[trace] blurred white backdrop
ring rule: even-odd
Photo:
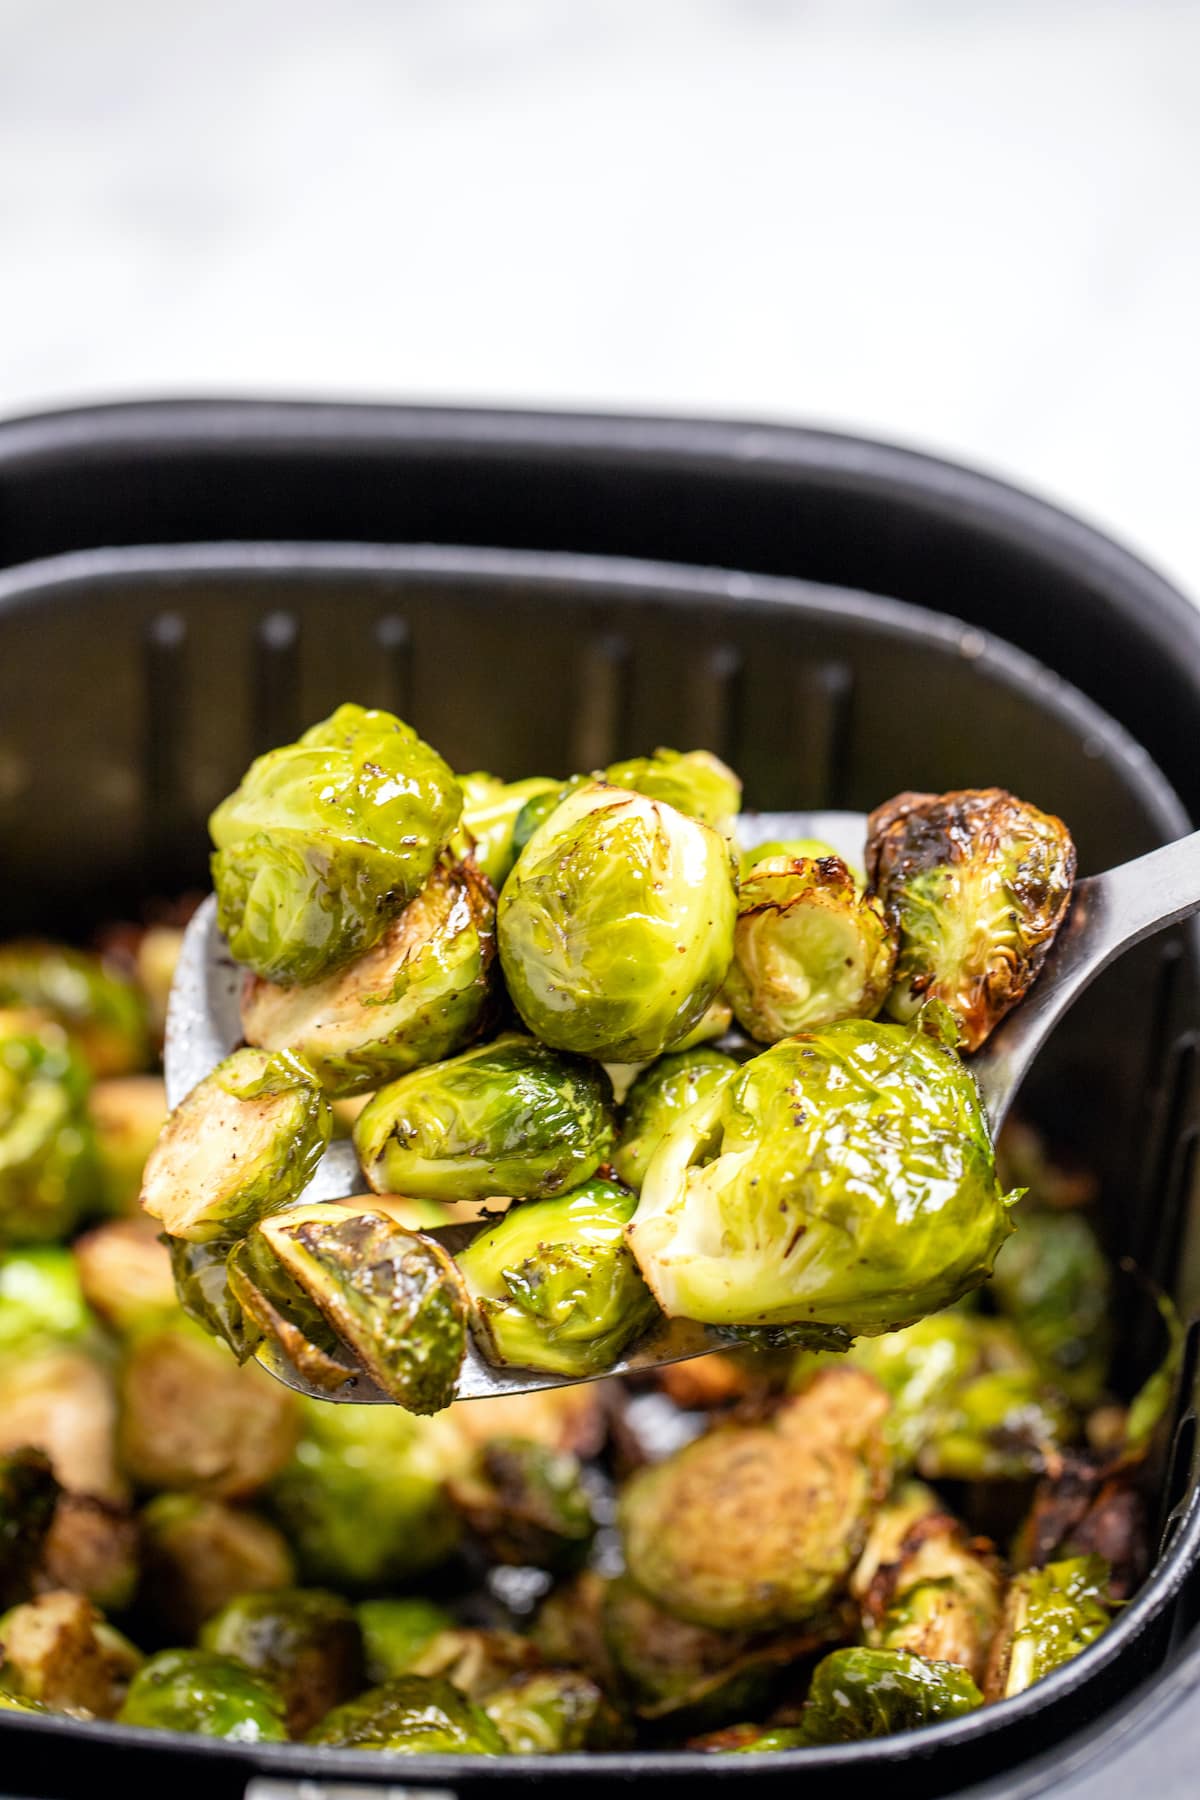
[[[441,399],[798,419],[873,432],[966,458],[1040,489],[1107,525],[1200,595],[1200,208],[1199,6],[1192,0],[367,0],[216,0],[200,9],[160,0],[0,0],[0,413],[84,400],[182,392]]]

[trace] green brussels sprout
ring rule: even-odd
[[[872,1378],[853,1368],[820,1369],[802,1394],[783,1401],[768,1421],[719,1425],[663,1461],[637,1471],[621,1494],[618,1514],[628,1572],[641,1589],[679,1618],[717,1630],[760,1631],[806,1620],[830,1601],[851,1572],[888,1482],[888,1463],[881,1432],[887,1398]]]
[[[61,1492],[42,1549],[37,1586],[82,1594],[104,1612],[123,1612],[133,1603],[141,1573],[140,1541],[137,1520],[128,1508],[88,1494]]]
[[[285,1538],[271,1522],[246,1508],[192,1494],[166,1493],[155,1496],[140,1514],[144,1566],[140,1600],[163,1632],[191,1640],[205,1621],[236,1597],[292,1587],[295,1580],[295,1563]]]
[[[894,1018],[906,1022],[931,996],[948,1004],[960,1023],[962,1048],[973,1052],[1034,983],[1069,905],[1076,869],[1076,851],[1064,823],[999,788],[932,794],[902,793],[874,811],[868,820],[867,873],[899,942],[895,981],[885,1007]]]
[[[507,1752],[503,1737],[484,1711],[461,1694],[448,1680],[408,1675],[386,1683],[335,1709],[307,1737],[310,1744],[412,1755],[502,1755]]]
[[[818,860],[787,861],[781,858],[759,861],[740,887],[733,960],[723,986],[739,1023],[750,1036],[768,1045],[797,1032],[845,1019],[874,1018],[889,990],[895,961],[895,944],[877,901],[860,892],[844,862],[833,856]]]
[[[609,1062],[645,1062],[686,1037],[703,1017],[721,985],[731,959],[736,902],[729,848],[715,831],[667,805],[621,789],[589,783],[569,796],[525,845],[500,897],[497,925],[501,962],[512,999],[529,1029],[556,1049],[581,1053]]]
[[[634,792],[654,801],[664,803],[731,839],[741,804],[742,786],[740,778],[716,756],[704,749],[683,753],[660,747],[649,755],[610,764],[601,777],[609,786]]]
[[[283,1741],[287,1738],[282,1697],[262,1678],[233,1658],[200,1649],[167,1649],[149,1658],[135,1675],[117,1719],[119,1724],[195,1734],[245,1743]]]
[[[0,944],[0,1009],[32,1009],[52,1017],[68,1035],[92,1075],[98,1078],[131,1074],[146,1068],[152,1060],[145,1003],[135,984],[96,954],[47,942],[31,940]]]
[[[891,1403],[883,1430],[898,1469],[913,1468],[924,1445],[935,1435],[943,1409],[952,1394],[993,1360],[992,1351],[1008,1345],[1010,1334],[1002,1328],[997,1333],[993,1323],[952,1308],[931,1315],[902,1330],[858,1340],[849,1353],[853,1362],[873,1376],[887,1392]],[[1011,1345],[1015,1361],[1025,1364],[1015,1339]],[[803,1357],[796,1370],[798,1380],[806,1377]]]
[[[0,1358],[0,1453],[33,1447],[48,1455],[56,1478],[65,1489],[119,1501],[126,1497],[126,1486],[116,1455],[116,1398],[110,1369],[93,1348],[69,1343],[22,1349]]]
[[[119,1335],[127,1338],[142,1329],[164,1323],[177,1314],[178,1307],[170,1255],[146,1217],[107,1220],[76,1239],[71,1249],[79,1286],[88,1306]]]
[[[271,1485],[271,1509],[292,1544],[304,1579],[355,1592],[386,1587],[441,1564],[455,1547],[461,1531],[458,1518],[445,1500],[445,1479],[465,1462],[466,1453],[455,1427],[446,1419],[421,1419],[398,1408],[337,1405],[305,1400],[300,1407],[304,1430],[291,1461]]]
[[[39,1449],[20,1448],[0,1455],[0,1607],[8,1608],[28,1598],[44,1544],[52,1523],[60,1490],[48,1457]]]
[[[356,1613],[363,1641],[367,1682],[376,1686],[411,1671],[422,1650],[438,1635],[454,1628],[453,1618],[444,1608],[422,1597],[371,1598],[358,1604]]]
[[[58,1246],[32,1246],[0,1253],[0,1354],[29,1350],[40,1345],[77,1340],[87,1335],[93,1323],[72,1251]]]
[[[737,1075],[682,1116],[653,1155],[629,1235],[634,1254],[664,1313],[724,1326],[803,1324],[816,1344],[843,1348],[851,1338],[895,1329],[948,1304],[986,1278],[1000,1245],[1011,1230],[1008,1199],[999,1191],[987,1120],[973,1080],[955,1053],[924,1030],[847,1020],[775,1045],[742,1066]]]
[[[346,1097],[374,1089],[422,1065],[448,1057],[478,1033],[491,1000],[495,907],[491,890],[469,859],[457,864],[443,858],[418,893],[369,949],[331,974],[303,986],[281,986],[252,975],[247,978],[242,995],[242,1026],[248,1043],[272,1051],[292,1050],[306,1059],[329,1094]]]
[[[457,1260],[470,1297],[472,1330],[489,1361],[584,1377],[607,1369],[655,1317],[658,1311],[626,1244],[626,1228],[636,1205],[635,1197],[617,1183],[594,1178],[559,1198],[515,1206],[491,1229],[479,1233]]]
[[[1109,1567],[1099,1555],[1070,1558],[1016,1575],[1009,1584],[1001,1623],[993,1641],[984,1688],[985,1697],[990,1701],[1007,1698],[1022,1692],[1083,1651],[1105,1631],[1111,1622],[1108,1594]]]
[[[216,851],[211,863],[220,924],[236,960],[270,981],[313,982],[367,949],[382,935],[390,918],[419,893],[458,823],[463,798],[448,766],[411,728],[390,714],[346,704],[294,742],[256,759],[237,790],[213,812],[208,825]]]
[[[610,1083],[602,1069],[584,1059],[563,1056],[530,1038],[508,1034],[448,1061],[419,1069],[380,1091],[361,1112],[354,1129],[354,1142],[370,1187],[380,1192],[437,1200],[481,1200],[498,1196],[539,1200],[559,1193],[590,1177],[610,1153],[615,1137]]]
[[[330,1108],[310,1067],[293,1053],[240,1049],[224,1060],[188,1094],[172,1114],[146,1165],[141,1196],[142,1209],[160,1221],[171,1236],[197,1242],[235,1238],[267,1214],[292,1202],[309,1183],[331,1137]]]
[[[1110,1268],[1091,1224],[1078,1213],[1037,1212],[1023,1206],[1016,1217],[1019,1228],[996,1260],[992,1290],[1000,1310],[1011,1318],[1046,1379],[1076,1405],[1087,1408],[1099,1401],[1106,1384],[1112,1337],[1109,1315],[1112,1286]]]
[[[98,1183],[94,1143],[86,1112],[87,1071],[63,1031],[50,1018],[32,1012],[0,1012],[0,1242],[29,1242],[66,1237],[96,1199]]]
[[[881,1568],[865,1594],[866,1642],[875,1648],[909,1651],[932,1662],[954,1664],[967,1670],[978,1685],[984,1680],[989,1647],[1000,1619],[1004,1587],[997,1559],[982,1540],[969,1540],[962,1526],[950,1515],[935,1509],[913,1522],[900,1545],[895,1559]]]
[[[596,1533],[596,1521],[576,1456],[520,1437],[496,1437],[481,1447],[471,1465],[448,1482],[449,1498],[490,1562],[562,1571],[576,1566],[583,1560]]]
[[[980,1707],[983,1697],[970,1674],[955,1664],[932,1662],[902,1649],[858,1648],[838,1649],[823,1659],[814,1673],[800,1727],[800,1742],[805,1746],[825,1745],[883,1737],[957,1717]]]
[[[837,857],[839,853],[833,845],[824,840],[808,838],[770,840],[747,849],[742,849],[739,854],[740,875],[743,880],[748,877],[760,862],[781,858],[791,861],[806,860],[815,861],[830,857]]]
[[[450,1404],[466,1350],[467,1300],[463,1279],[450,1255],[433,1238],[404,1229],[385,1214],[372,1211],[354,1213],[334,1204],[293,1209],[264,1221],[256,1230],[292,1282],[316,1305],[341,1342],[347,1344],[374,1380],[396,1403],[415,1413],[435,1413]]]
[[[551,1754],[616,1748],[626,1739],[619,1716],[598,1685],[583,1672],[567,1669],[533,1669],[517,1675],[487,1698],[483,1708],[500,1733],[511,1755]]]
[[[1017,1480],[1039,1473],[1062,1445],[1074,1437],[1077,1424],[1070,1410],[1053,1389],[1047,1388],[1035,1368],[1011,1367],[987,1370],[952,1391],[939,1410],[931,1434],[918,1455],[917,1468],[926,1479],[974,1481]]]
[[[52,1591],[11,1609],[0,1618],[0,1685],[18,1697],[38,1701],[53,1711],[63,1711],[110,1719],[120,1710],[132,1677],[142,1660],[139,1650],[107,1623],[83,1595]]]
[[[361,1632],[351,1605],[337,1595],[323,1590],[289,1589],[250,1593],[232,1599],[203,1625],[199,1647],[237,1660],[267,1681],[284,1700],[289,1736],[301,1737],[329,1711],[363,1689],[365,1672]]]
[[[699,1047],[667,1053],[640,1072],[626,1095],[619,1141],[612,1160],[617,1176],[636,1192],[640,1188],[653,1153],[672,1125],[693,1105],[717,1091],[739,1067],[735,1059],[711,1048]]]
[[[483,771],[457,777],[463,796],[462,824],[473,840],[472,855],[476,864],[498,893],[514,862],[519,846],[514,847],[514,835],[518,817],[529,801],[553,795],[556,803],[563,784],[550,778],[532,777],[509,784]]]
[[[169,1114],[162,1077],[140,1074],[110,1078],[94,1083],[87,1097],[87,1110],[94,1138],[102,1210],[112,1214],[129,1214],[136,1209],[145,1166]]]

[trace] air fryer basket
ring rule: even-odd
[[[849,590],[713,571],[522,552],[306,544],[85,551],[0,574],[0,935],[39,925],[75,934],[157,892],[205,881],[205,814],[253,755],[349,697],[401,711],[460,768],[565,772],[661,742],[712,747],[743,772],[750,807],[868,806],[898,788],[1001,783],[1062,814],[1073,827],[1084,873],[1131,856],[1187,829],[1181,806],[1155,766],[1112,719],[1018,651],[952,619]],[[652,1775],[832,1791],[882,1770],[894,1796],[947,1794],[1016,1764],[1081,1728],[1153,1672],[1183,1624],[1178,1603],[1200,1543],[1191,1354],[1163,1486],[1163,1551],[1147,1585],[1087,1655],[1019,1698],[913,1737],[761,1760],[647,1754],[531,1759],[387,1759],[304,1748],[176,1741],[124,1728],[0,1714],[0,1772],[24,1793],[75,1793],[85,1778],[209,1797],[240,1793],[250,1775],[515,1792],[533,1782],[546,1792]],[[1196,1054],[1200,962],[1194,933],[1180,930],[1133,953],[1096,983],[1047,1049],[1032,1077],[1026,1110],[1100,1171],[1108,1242],[1170,1288],[1189,1319],[1200,1299],[1200,1219],[1195,1196]],[[1146,1344],[1128,1346],[1132,1376]]]

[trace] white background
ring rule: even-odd
[[[967,458],[1043,490],[1102,522],[1200,595],[1200,7],[1192,0],[454,0],[208,0],[0,0],[0,414],[94,398],[185,392],[435,398],[799,419],[866,430]]]

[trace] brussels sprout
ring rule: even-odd
[[[934,1490],[920,1481],[907,1479],[898,1483],[871,1521],[861,1553],[848,1582],[849,1593],[861,1607],[875,1589],[879,1578],[885,1575],[900,1558],[910,1533],[927,1519],[942,1514],[942,1502]]]
[[[169,1116],[164,1083],[158,1075],[130,1075],[97,1082],[88,1094],[87,1109],[95,1141],[100,1198],[105,1212],[119,1214],[131,1213],[136,1207],[146,1163]]]
[[[98,1195],[94,1144],[86,1113],[87,1070],[61,1029],[51,1019],[33,1012],[0,1012],[0,1242],[30,1242],[66,1236]]]
[[[130,1074],[146,1068],[151,1059],[145,1004],[136,986],[95,954],[47,942],[30,940],[0,944],[0,1008],[33,1009],[49,1015],[66,1031],[91,1073],[97,1078]]]
[[[247,1594],[231,1600],[201,1628],[200,1647],[237,1660],[267,1681],[284,1699],[288,1732],[293,1737],[302,1736],[330,1710],[363,1689],[365,1675],[361,1633],[352,1607],[337,1595],[322,1590],[289,1589]]]
[[[421,1419],[397,1408],[334,1405],[313,1401],[300,1403],[303,1431],[292,1460],[271,1486],[271,1508],[292,1544],[304,1579],[352,1591],[383,1588],[439,1564],[454,1550],[460,1531],[458,1519],[445,1500],[444,1480],[465,1461],[465,1451],[450,1421]]]
[[[68,1249],[55,1246],[36,1246],[0,1254],[0,1354],[30,1350],[36,1347],[85,1337],[92,1324],[75,1260]]]
[[[621,1683],[606,1642],[604,1617],[613,1581],[592,1568],[586,1568],[573,1577],[553,1588],[537,1610],[530,1631],[531,1640],[546,1665],[578,1668],[589,1674],[606,1693],[616,1695]],[[650,1601],[643,1601],[649,1612],[661,1618]],[[640,1602],[645,1598],[632,1591]]]
[[[142,1656],[130,1642],[105,1622],[85,1596],[55,1591],[13,1608],[0,1619],[0,1683],[13,1694],[40,1702],[52,1710],[111,1719],[120,1708]]]
[[[483,1710],[465,1698],[448,1680],[408,1675],[389,1682],[332,1711],[308,1736],[308,1743],[354,1749],[417,1755],[505,1755],[505,1740]]]
[[[0,1455],[0,1607],[8,1608],[29,1597],[34,1576],[55,1511],[60,1489],[47,1456],[41,1450],[22,1448]]]
[[[969,1540],[961,1525],[946,1513],[934,1511],[915,1521],[901,1543],[896,1559],[879,1570],[866,1595],[867,1643],[881,1649],[909,1651],[932,1662],[955,1664],[967,1670],[977,1684],[983,1681],[989,1647],[1000,1619],[1003,1585],[998,1563],[985,1542]]]
[[[516,1676],[488,1697],[483,1707],[512,1754],[524,1755],[612,1749],[625,1740],[620,1718],[598,1685],[582,1672],[566,1669],[535,1669]]]
[[[741,851],[739,857],[740,875],[743,880],[750,875],[760,862],[782,858],[790,862],[804,860],[815,861],[839,855],[836,848],[825,840],[806,838],[781,840],[771,840]]]
[[[887,1459],[881,1432],[887,1397],[871,1378],[852,1368],[819,1370],[803,1393],[782,1402],[772,1418],[759,1424],[733,1423],[717,1426],[664,1461],[636,1472],[620,1497],[619,1518],[629,1574],[645,1592],[677,1617],[718,1630],[759,1630],[805,1620],[831,1599],[854,1565],[873,1514],[887,1487]]]
[[[524,847],[500,897],[497,926],[501,961],[511,996],[526,1025],[547,1044],[612,1062],[646,1062],[686,1037],[700,1021],[720,987],[731,959],[736,900],[728,845],[710,828],[668,806],[625,790],[590,783],[564,801]]]
[[[422,1650],[438,1635],[454,1628],[453,1618],[445,1609],[428,1600],[419,1597],[370,1599],[359,1603],[356,1612],[364,1646],[366,1678],[371,1685],[378,1685],[411,1671]]]
[[[930,1437],[916,1460],[919,1472],[928,1479],[974,1481],[1016,1479],[1039,1473],[1053,1454],[1076,1434],[1073,1414],[1033,1369],[1015,1367],[992,1370],[977,1376],[951,1392],[940,1410]]]
[[[1010,1345],[1010,1334],[1002,1327],[952,1308],[931,1315],[902,1330],[859,1340],[849,1354],[856,1365],[870,1373],[886,1390],[891,1402],[883,1432],[899,1469],[913,1468],[924,1445],[934,1436],[945,1404],[959,1388]],[[1011,1340],[1012,1360],[1024,1367],[1026,1363],[1015,1340]],[[800,1379],[805,1379],[803,1357],[796,1372]]]
[[[330,975],[302,987],[276,985],[249,975],[242,995],[242,1022],[247,1043],[275,1051],[291,1049],[306,1059],[329,1094],[347,1096],[375,1089],[419,1066],[448,1057],[479,1033],[492,993],[491,970],[495,952],[493,894],[469,858],[458,864],[443,858],[420,891],[368,950]]]
[[[262,1330],[253,1317],[247,1318],[229,1283],[229,1263],[251,1240],[245,1240],[231,1249],[226,1241],[195,1243],[171,1237],[167,1242],[176,1297],[184,1312],[208,1334],[226,1343],[234,1352],[239,1362],[245,1362],[253,1353],[262,1336]]]
[[[972,1078],[953,1051],[923,1030],[849,1020],[779,1043],[743,1065],[736,1076],[683,1115],[652,1157],[629,1235],[634,1254],[664,1313],[727,1326],[804,1324],[815,1343],[843,1347],[853,1336],[893,1330],[949,1303],[985,1279],[1010,1226],[1007,1200],[998,1187],[986,1117]]]
[[[670,1047],[671,1052],[691,1050],[724,1037],[733,1029],[734,1018],[732,1006],[723,990],[718,992],[696,1025],[682,1037],[676,1040]],[[612,1065],[612,1067],[631,1067],[636,1069],[638,1065]]]
[[[1076,1405],[1087,1407],[1098,1402],[1106,1383],[1112,1335],[1109,1320],[1112,1284],[1108,1264],[1090,1223],[1079,1214],[1038,1212],[1022,1208],[1018,1216],[1019,1229],[997,1259],[992,1288],[1000,1309],[1011,1317],[1045,1377]]]
[[[868,820],[867,873],[900,944],[893,985],[886,1007],[894,1018],[907,1021],[930,996],[946,1002],[959,1020],[965,1050],[976,1050],[1003,1016],[1021,1000],[1036,979],[1069,905],[1076,869],[1076,850],[1063,822],[995,787],[935,795],[904,792],[874,811]]]
[[[457,1260],[470,1296],[472,1328],[483,1352],[493,1364],[511,1364],[579,1376],[606,1370],[656,1316],[655,1304],[628,1250],[624,1233],[636,1205],[635,1197],[619,1185],[596,1177],[559,1198],[513,1207],[495,1227],[478,1235]]]
[[[72,1251],[82,1294],[91,1308],[119,1334],[126,1337],[145,1327],[158,1325],[177,1314],[178,1306],[169,1252],[158,1237],[149,1218],[136,1217],[106,1221],[75,1240]]]
[[[534,777],[508,783],[482,771],[458,777],[463,797],[462,824],[473,840],[472,858],[497,891],[501,888],[515,860],[514,833],[518,818],[528,803],[541,797],[559,796],[562,784],[550,778]]]
[[[247,1743],[285,1741],[284,1702],[269,1683],[234,1659],[201,1649],[178,1649],[159,1652],[144,1663],[133,1680],[118,1719],[119,1724],[195,1734]]]
[[[1109,1569],[1099,1556],[1069,1558],[1014,1577],[1008,1587],[1001,1624],[993,1642],[983,1693],[989,1701],[1006,1698],[1022,1692],[1085,1649],[1105,1631],[1112,1620],[1107,1600]]]
[[[845,1019],[874,1017],[890,988],[896,947],[877,901],[861,894],[844,862],[834,856],[815,861],[772,859],[758,862],[740,888],[733,960],[723,987],[739,1023],[751,1036],[768,1045],[803,1030]]]
[[[370,1187],[380,1192],[437,1200],[481,1200],[496,1196],[536,1199],[550,1197],[587,1179],[608,1156],[615,1138],[610,1082],[602,1070],[583,1059],[562,1056],[529,1038],[508,1034],[451,1060],[417,1070],[380,1091],[364,1109],[354,1128],[354,1142]]]
[[[657,802],[663,803],[730,838],[733,833],[741,803],[742,784],[738,776],[716,756],[704,749],[683,753],[660,747],[650,755],[610,764],[603,773],[603,781],[612,787],[631,791]]]
[[[882,1737],[964,1715],[978,1707],[984,1699],[970,1674],[954,1664],[933,1662],[902,1649],[853,1648],[837,1650],[823,1659],[814,1673],[800,1728],[803,1745],[824,1745]]]
[[[116,1460],[116,1400],[110,1371],[89,1351],[71,1344],[11,1354],[0,1360],[0,1452],[31,1447],[45,1452],[62,1487],[116,1501],[124,1500],[127,1490]]]
[[[312,1298],[342,1341],[347,1343],[377,1383],[398,1404],[417,1414],[438,1412],[450,1403],[465,1353],[467,1304],[463,1281],[452,1259],[435,1239],[408,1231],[376,1211],[354,1215],[337,1206],[310,1206],[268,1219],[257,1230],[293,1281]]]
[[[141,1600],[163,1631],[191,1640],[204,1622],[238,1596],[287,1588],[295,1582],[295,1566],[288,1544],[276,1527],[252,1511],[192,1494],[158,1494],[144,1509],[140,1518],[145,1568]]]
[[[39,1589],[64,1590],[83,1595],[104,1612],[122,1612],[132,1604],[140,1577],[140,1545],[137,1521],[128,1509],[87,1494],[60,1493],[43,1547],[37,1582]]]
[[[129,1347],[120,1377],[120,1448],[122,1464],[135,1482],[148,1488],[192,1491],[220,1498],[245,1498],[263,1487],[287,1463],[297,1439],[299,1426],[295,1397],[256,1366],[240,1368],[191,1325],[178,1325],[142,1334]]]
[[[734,1058],[712,1049],[700,1047],[666,1054],[648,1066],[635,1080],[625,1099],[620,1138],[612,1160],[618,1177],[636,1191],[640,1188],[653,1153],[673,1124],[693,1105],[716,1092],[739,1067]]]
[[[449,1481],[449,1498],[491,1562],[564,1570],[577,1565],[585,1556],[597,1528],[578,1460],[569,1452],[554,1450],[521,1438],[496,1438],[483,1447],[470,1467]]]
[[[359,1373],[359,1363],[341,1344],[337,1334],[311,1296],[288,1273],[261,1230],[255,1230],[229,1251],[224,1266],[225,1294],[213,1297],[212,1316],[218,1335],[231,1345],[241,1362],[252,1352],[271,1371],[274,1357],[279,1356],[313,1386],[332,1394]],[[218,1277],[214,1271],[209,1278],[215,1291]]]
[[[515,1675],[542,1666],[537,1648],[526,1638],[508,1630],[452,1627],[429,1638],[416,1652],[406,1674],[448,1679],[469,1700],[481,1701],[502,1686]]]
[[[1149,1527],[1144,1499],[1135,1482],[1136,1470],[1125,1468],[1112,1472],[1107,1458],[1069,1450],[1055,1457],[1051,1473],[1039,1480],[1029,1511],[1013,1541],[1009,1558],[1018,1572],[1071,1558],[1098,1555],[1109,1565],[1108,1595],[1114,1604],[1129,1598],[1144,1577],[1150,1564]]]

